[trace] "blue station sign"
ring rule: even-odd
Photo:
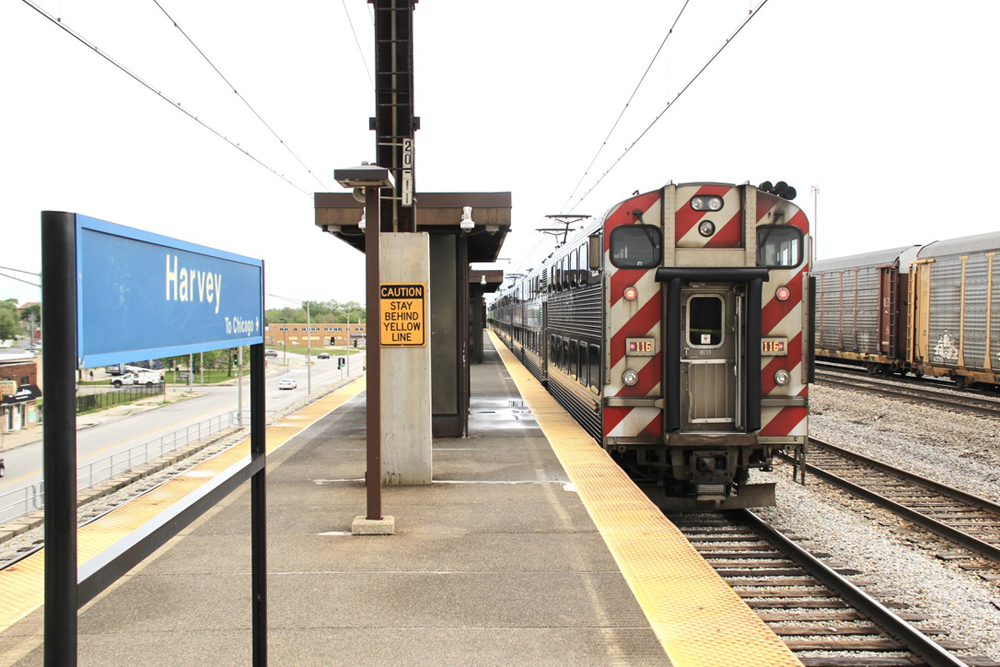
[[[84,368],[263,343],[263,261],[253,259],[77,214],[76,219],[77,295],[77,347],[80,366]]]

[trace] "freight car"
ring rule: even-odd
[[[783,184],[762,186],[696,183],[667,186],[620,202],[498,295],[488,308],[489,325],[541,383],[645,490],[664,507],[675,509],[722,509],[774,504],[774,484],[750,484],[750,471],[771,468],[773,455],[782,450],[801,461],[807,441],[808,385],[812,378],[811,291],[809,279],[809,228],[805,214],[790,201],[795,192]]]
[[[1000,249],[1000,233],[992,233],[815,262],[814,273],[817,283],[816,357],[861,364],[873,372],[886,374],[901,373],[952,378],[959,386],[1000,384],[1000,263],[994,260]]]

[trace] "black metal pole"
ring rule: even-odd
[[[366,464],[367,520],[382,521],[381,484],[380,363],[380,332],[379,328],[380,306],[380,274],[379,269],[380,255],[380,228],[379,187],[367,186],[366,191],[366,218],[368,222],[365,239],[366,265],[366,316],[367,322],[366,401]]]
[[[267,563],[266,540],[266,458],[265,465],[251,479],[252,598],[253,666],[262,667],[267,664]],[[250,346],[251,400],[251,457],[266,457],[265,347],[262,343]]]
[[[77,329],[76,296],[76,221],[74,213],[43,211],[41,219],[41,237],[44,328],[42,335],[45,362],[43,368],[43,383],[45,394],[45,425],[43,439],[43,476],[45,484],[44,659],[45,667],[63,667],[77,664],[77,614],[78,600],[77,571],[75,370],[77,363],[76,335]]]

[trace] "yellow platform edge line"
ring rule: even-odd
[[[77,535],[77,558],[78,566],[86,562],[214,477],[249,455],[249,438],[245,438],[150,491],[127,502],[97,520],[79,529]],[[0,634],[44,604],[44,548],[19,562],[0,571]],[[299,435],[365,389],[367,380],[363,377],[349,383],[266,428],[266,453],[270,454],[295,437]]]
[[[491,330],[489,336],[508,372],[578,492],[583,503],[607,545],[669,659],[677,667],[692,665],[733,665],[771,667],[802,664],[789,648],[751,609],[597,443],[558,404]]]

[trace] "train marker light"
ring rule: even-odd
[[[698,231],[701,236],[706,237],[711,237],[715,233],[716,229],[714,223],[708,220],[705,220],[700,223],[698,227]]]
[[[776,291],[776,298],[780,301],[787,301],[790,296],[790,289],[786,286],[780,286]]]
[[[780,386],[784,386],[788,384],[790,380],[790,375],[787,370],[783,369],[778,369],[775,373],[774,377],[776,384]]]
[[[690,204],[692,208],[697,211],[720,211],[723,207],[723,201],[722,197],[714,195],[709,196],[696,196],[691,199]]]
[[[638,381],[638,374],[634,370],[628,369],[623,373],[622,377],[622,381],[625,385],[630,386],[634,386]]]
[[[623,296],[626,301],[634,301],[637,297],[637,289],[633,286],[627,286],[623,292]]]

